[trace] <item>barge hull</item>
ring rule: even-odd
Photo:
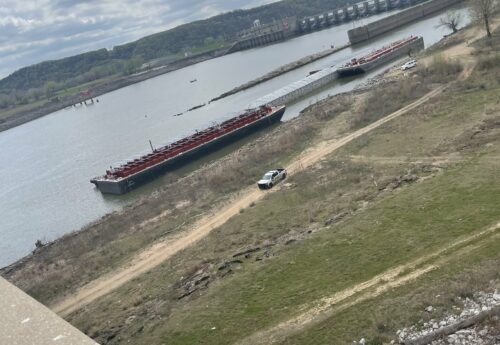
[[[365,73],[383,64],[388,63],[401,57],[408,54],[410,56],[411,53],[417,52],[424,49],[424,42],[422,37],[418,37],[418,38],[410,43],[384,55],[377,59],[361,65],[341,68],[337,69],[338,77],[343,77],[352,76],[360,74]]]
[[[279,122],[283,116],[285,111],[285,106],[274,113],[247,126],[238,129],[203,145],[181,154],[157,165],[117,181],[100,179],[94,179],[90,181],[103,193],[119,195],[124,194],[140,186],[165,173],[176,169],[202,156],[215,151],[227,145],[240,139],[245,136],[258,130]]]

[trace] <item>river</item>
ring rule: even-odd
[[[137,198],[149,194],[163,182],[161,178],[125,196],[104,196],[88,182],[91,177],[102,174],[107,167],[149,151],[149,139],[156,146],[175,140],[218,121],[228,118],[260,97],[306,76],[312,70],[332,65],[339,65],[350,58],[411,34],[422,35],[427,47],[440,40],[448,30],[436,27],[443,13],[441,12],[377,38],[366,44],[347,49],[254,87],[180,116],[172,116],[203,103],[243,83],[258,77],[282,65],[327,48],[344,44],[348,41],[346,31],[356,25],[363,25],[381,16],[375,16],[292,39],[278,44],[236,53],[204,62],[123,88],[99,97],[99,104],[65,109],[0,133],[0,208],[2,216],[0,226],[0,268],[33,251],[35,240],[49,241],[76,230],[110,212],[116,211]],[[378,72],[374,71],[365,76],[336,82],[316,93],[288,105],[284,121],[296,117],[303,108],[324,97],[350,90]],[[467,19],[466,9],[457,6]],[[190,83],[195,78],[198,82]]]

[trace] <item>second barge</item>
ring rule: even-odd
[[[353,59],[348,63],[337,69],[338,76],[341,77],[350,76],[368,72],[370,70],[380,65],[391,61],[405,55],[411,55],[411,53],[419,51],[424,48],[424,44],[423,37],[416,36],[412,36],[407,38],[394,42],[363,57]]]
[[[112,194],[124,194],[165,172],[171,170],[200,156],[238,139],[252,132],[280,121],[284,114],[286,107],[282,106],[273,107],[265,105],[255,109],[248,110],[239,115],[221,123],[203,130],[170,144],[154,150],[149,154],[133,160],[119,167],[107,170],[106,174],[89,180],[103,193]]]

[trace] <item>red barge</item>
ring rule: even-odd
[[[403,56],[407,54],[410,55],[424,48],[424,42],[422,37],[416,36],[413,36],[394,42],[387,46],[381,48],[363,57],[353,59],[348,63],[337,69],[338,77],[350,76],[368,72],[370,70],[380,65]]]
[[[280,121],[285,111],[285,106],[274,107],[268,106],[261,106],[260,108],[252,109],[219,124],[197,132],[189,136],[160,148],[154,149],[152,153],[130,161],[123,165],[107,170],[106,174],[89,180],[103,193],[114,194],[123,194],[145,183],[167,171],[172,170],[192,160],[240,138],[254,131]]]

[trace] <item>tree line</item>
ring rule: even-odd
[[[101,49],[57,60],[47,61],[23,68],[0,80],[0,109],[15,105],[29,103],[40,99],[53,97],[58,91],[65,90],[110,76],[131,74],[137,71],[144,63],[156,60],[167,61],[175,61],[189,54],[201,52],[223,46],[227,46],[236,40],[237,33],[250,27],[255,19],[259,19],[264,24],[287,17],[295,16],[299,18],[317,14],[356,3],[361,0],[284,0],[278,2],[246,10],[237,10],[221,14],[207,19],[185,24],[169,30],[147,36],[136,41],[116,46],[112,50]],[[495,0],[469,0],[475,18],[484,23],[489,36],[489,20]]]
[[[170,61],[180,59],[185,55],[229,45],[236,40],[237,33],[250,27],[255,19],[259,19],[263,24],[291,16],[299,17],[317,14],[338,7],[357,2],[359,0],[286,0],[246,10],[237,10],[225,13],[206,19],[182,25],[175,28],[145,37],[133,42],[116,46],[112,50],[101,49],[57,60],[47,61],[23,68],[0,80],[0,109],[13,105],[27,103],[44,98],[49,98],[55,95],[57,91],[63,90],[113,75],[125,75],[133,73],[144,63],[156,59],[166,59]]]

